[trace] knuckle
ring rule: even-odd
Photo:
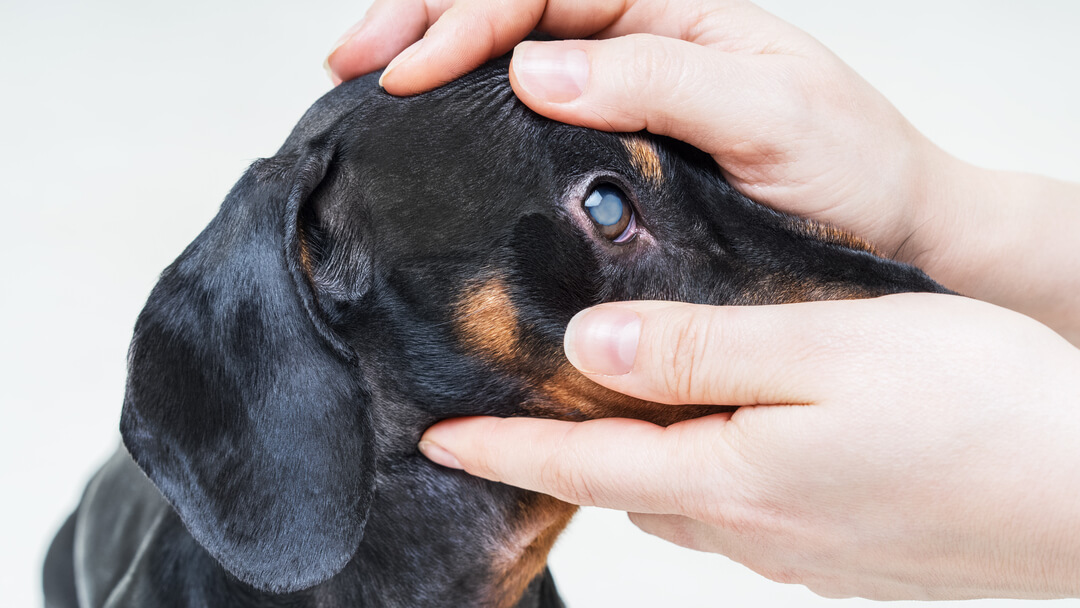
[[[564,440],[562,445],[546,458],[539,472],[539,479],[540,485],[544,492],[566,501],[585,506],[591,506],[597,504],[595,498],[596,494],[588,477],[583,474],[579,464],[583,462],[577,450],[569,446],[569,442]]]
[[[765,577],[778,583],[791,585],[798,584],[803,584],[804,580],[802,573],[794,569],[788,568],[771,568],[765,567],[756,570]]]
[[[631,59],[637,71],[637,76],[645,83],[653,83],[659,78],[665,78],[672,73],[672,68],[676,68],[679,61],[678,57],[669,52],[668,47],[655,37],[643,34],[627,36],[632,50]]]
[[[809,590],[820,597],[837,600],[846,599],[857,597],[857,593],[846,587],[839,585],[832,581],[818,580],[809,580],[801,583]],[[872,600],[877,598],[868,598]]]
[[[590,506],[595,505],[594,494],[584,476],[574,469],[556,463],[561,459],[553,456],[542,468],[540,474],[540,483],[545,492],[565,501],[584,506]]]
[[[702,400],[705,394],[707,379],[705,369],[715,340],[714,329],[710,327],[708,316],[694,311],[687,319],[670,327],[662,340],[666,347],[666,360],[660,368],[661,373],[660,386],[666,394],[681,403],[690,403]]]
[[[661,132],[666,128],[668,97],[673,90],[677,90],[678,81],[684,77],[685,66],[684,58],[672,49],[669,44],[655,36],[646,34],[630,34],[620,44],[620,64],[632,66],[628,69],[613,70],[620,80],[617,85],[625,95],[638,99],[638,103],[644,105],[636,110],[646,122],[650,130]],[[643,91],[648,91],[650,95],[639,95]]]
[[[479,441],[470,447],[468,453],[470,457],[467,469],[471,473],[492,480],[501,481],[502,475],[495,464],[502,460],[496,453],[496,447],[501,445],[501,432],[504,420],[499,420],[491,424],[486,425]]]

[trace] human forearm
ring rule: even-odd
[[[923,205],[914,216],[911,239],[897,252],[897,258],[919,265],[944,284],[961,293],[1024,313],[1050,326],[1074,344],[1080,344],[1080,224],[1080,186],[1034,175],[977,168],[936,150],[930,152]]]

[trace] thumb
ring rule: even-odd
[[[852,376],[866,361],[879,359],[891,348],[901,348],[902,327],[921,311],[932,310],[947,297],[934,294],[899,294],[874,299],[799,303],[769,306],[713,306],[672,302],[623,302],[604,304],[580,312],[570,321],[563,341],[569,361],[592,380],[611,389],[649,401],[669,404],[746,405],[795,405],[824,403],[834,396],[837,386],[852,385]]]
[[[734,54],[678,39],[646,34],[636,34],[603,40],[580,40],[520,43],[515,49],[510,70],[510,80],[518,97],[535,111],[555,120],[602,130],[624,132],[644,130],[678,139],[715,154],[746,140],[747,121],[766,114],[775,118],[784,108],[763,107],[794,98],[788,91],[779,90],[788,80],[777,76],[790,71],[780,69],[787,62],[801,61],[799,57]]]

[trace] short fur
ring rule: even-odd
[[[562,606],[545,566],[547,551],[575,509],[559,501],[436,466],[416,452],[420,434],[436,421],[460,415],[541,416],[572,420],[626,415],[666,424],[718,408],[661,408],[602,389],[573,371],[562,356],[562,335],[569,318],[585,307],[613,300],[660,299],[724,305],[867,297],[906,291],[946,291],[919,270],[878,256],[865,244],[838,231],[769,210],[743,197],[726,184],[712,158],[686,145],[645,134],[609,134],[556,123],[532,114],[510,92],[505,58],[435,91],[409,98],[390,97],[371,74],[333,89],[309,110],[275,156],[255,162],[227,197],[215,219],[162,275],[135,327],[121,426],[124,445],[91,481],[77,510],[55,539],[44,568],[48,608],[442,606],[549,607]],[[613,244],[594,231],[580,205],[590,186],[603,180],[628,193],[643,233],[628,244]]]

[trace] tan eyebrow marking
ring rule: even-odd
[[[656,150],[651,143],[638,136],[632,136],[621,140],[629,154],[631,162],[637,171],[647,180],[655,184],[661,184],[664,180],[662,163]]]
[[[510,298],[507,287],[502,278],[496,277],[484,281],[466,290],[456,306],[457,317],[456,328],[462,344],[469,349],[495,361],[507,361],[517,356],[519,335],[517,312]]]

